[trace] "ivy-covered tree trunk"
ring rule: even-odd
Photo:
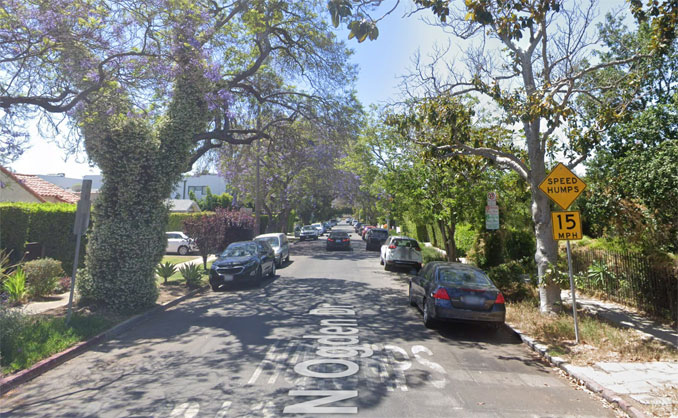
[[[193,135],[206,127],[203,115],[208,114],[200,85],[205,82],[200,69],[184,64],[182,73],[176,81],[173,98],[168,108],[164,122],[156,132],[141,115],[136,116],[128,100],[114,90],[102,96],[86,110],[83,127],[88,154],[102,171],[104,182],[94,206],[94,221],[92,234],[88,243],[85,275],[81,277],[79,288],[83,301],[119,312],[133,312],[154,304],[158,295],[154,269],[164,254],[166,245],[165,228],[168,218],[168,210],[164,202],[183,172],[187,171]]]

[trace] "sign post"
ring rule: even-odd
[[[83,180],[80,199],[77,204],[76,215],[73,232],[76,237],[76,244],[74,261],[71,280],[71,286],[66,321],[67,326],[69,324],[72,313],[72,308],[77,270],[79,259],[80,244],[82,235],[86,232],[89,223],[90,209],[90,199],[92,180]]]
[[[495,230],[499,229],[499,209],[496,203],[497,196],[495,192],[488,192],[487,197],[487,204],[485,210],[486,229],[491,230]]]
[[[579,211],[566,211],[569,207],[583,191],[586,187],[586,184],[561,163],[558,163],[548,176],[543,180],[539,187],[547,196],[565,210],[560,212],[552,212],[552,228],[554,240],[566,240],[569,279],[572,298],[572,307],[575,335],[575,343],[579,344],[579,337],[576,307],[576,288],[574,283],[571,253],[570,240],[578,240],[582,239],[582,231]]]

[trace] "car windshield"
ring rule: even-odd
[[[256,254],[256,247],[251,244],[241,244],[239,245],[230,245],[222,252],[221,257],[241,257],[252,256]]]
[[[348,238],[348,233],[344,232],[332,232],[329,237],[332,238],[336,239],[339,238],[341,239]]]
[[[382,239],[388,237],[388,232],[385,230],[380,230],[374,229],[370,231],[372,237]]]
[[[469,269],[443,268],[439,270],[439,282],[445,285],[454,286],[467,286],[472,287],[483,286],[493,286],[493,284],[489,278],[485,274],[481,272]]]
[[[305,226],[301,229],[304,231],[310,231],[315,230],[315,228],[311,226]]]
[[[261,238],[256,238],[257,241],[266,242],[274,248],[280,247],[279,246],[278,238],[276,237],[259,237]]]

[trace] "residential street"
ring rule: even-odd
[[[387,273],[379,263],[379,252],[366,252],[358,235],[352,234],[353,252],[326,252],[324,239],[291,245],[291,260],[260,288],[245,288],[216,293],[208,291],[173,308],[20,387],[1,399],[1,416],[87,416],[110,417],[135,416],[176,417],[268,417],[299,414],[308,416],[354,414],[367,417],[571,416],[584,417],[616,416],[596,397],[577,388],[540,360],[509,329],[495,330],[475,325],[443,325],[432,331],[423,327],[421,313],[407,303],[407,272]],[[338,230],[353,230],[343,224]]]

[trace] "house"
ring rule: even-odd
[[[40,203],[44,202],[59,203],[77,203],[79,199],[79,195],[75,193],[68,191],[35,175],[29,175],[13,173],[1,166],[0,167],[0,202],[31,202]]]
[[[171,212],[193,213],[197,212],[201,212],[201,209],[195,201],[188,199],[167,199],[166,202],[169,207]]]

